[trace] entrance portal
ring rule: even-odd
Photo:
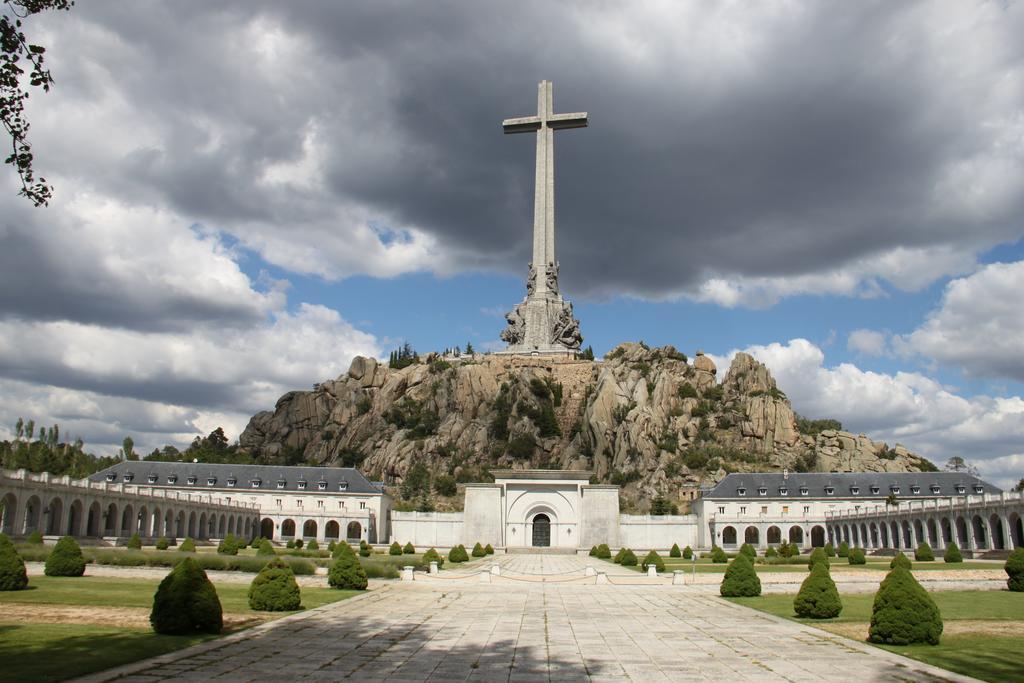
[[[550,547],[550,518],[544,514],[538,514],[533,518],[532,545],[535,547]]]

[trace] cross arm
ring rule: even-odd
[[[587,127],[588,123],[588,116],[586,112],[558,114],[548,117],[548,126],[555,129],[559,129]]]
[[[541,125],[541,121],[540,117],[534,116],[526,117],[507,119],[502,122],[503,128],[505,134],[530,132],[534,132],[540,129]]]

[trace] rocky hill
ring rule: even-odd
[[[268,462],[305,460],[330,465],[359,466],[368,476],[386,481],[399,496],[444,509],[456,504],[455,483],[487,480],[489,469],[562,468],[594,471],[596,480],[622,485],[624,508],[644,511],[658,495],[683,508],[700,485],[713,483],[731,471],[909,471],[933,469],[932,463],[903,449],[832,428],[831,421],[800,420],[766,367],[745,353],[737,354],[721,383],[713,361],[699,352],[692,362],[671,346],[653,348],[628,342],[617,347],[601,361],[479,355],[457,358],[432,356],[401,369],[392,369],[370,358],[356,357],[347,373],[305,391],[291,391],[280,398],[273,410],[255,414],[240,437],[240,447]]]

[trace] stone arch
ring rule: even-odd
[[[198,534],[200,538],[206,538],[208,535],[207,531],[209,525],[207,516],[205,512],[201,512],[199,518],[198,530]]]
[[[359,540],[361,537],[362,529],[360,523],[356,521],[352,521],[347,525],[346,534],[347,539]]]
[[[316,538],[317,534],[318,528],[317,522],[313,520],[306,520],[303,525],[303,532],[302,534],[304,538]]]
[[[205,531],[204,538],[217,537],[218,523],[218,519],[216,513],[210,513],[207,519],[207,526]]]
[[[176,538],[185,538],[188,534],[188,517],[183,509],[177,512],[176,531]]]
[[[150,535],[150,529],[149,525],[150,517],[148,509],[145,505],[141,505],[139,510],[138,517],[138,525],[137,530],[141,538],[148,538]]]
[[[892,521],[889,526],[890,526],[890,530],[892,545],[893,549],[898,549],[902,547],[900,540],[900,532],[899,527],[896,521]]]
[[[274,521],[268,517],[262,519],[260,526],[260,533],[261,537],[271,540],[274,538]]]
[[[941,541],[938,534],[936,522],[934,518],[928,518],[927,523],[927,528],[929,543],[933,548],[937,548],[941,546]]]
[[[296,524],[294,520],[290,519],[285,519],[281,525],[281,536],[285,538],[291,538],[295,537],[296,531]]]
[[[810,538],[811,536],[811,547],[825,547],[825,528],[819,525],[816,525],[811,528]]]
[[[173,509],[169,509],[164,512],[164,535],[169,538],[175,538],[177,534],[174,523],[175,521]]]
[[[1013,513],[1010,517],[1011,538],[1015,548],[1024,547],[1024,521],[1018,513]]]
[[[996,514],[991,514],[989,521],[989,535],[991,539],[991,548],[997,550],[1006,550],[1005,543],[1004,526],[1001,518]]]
[[[942,517],[940,520],[940,529],[942,537],[942,546],[944,547],[953,541],[953,527],[949,517]]]
[[[788,529],[788,539],[791,544],[803,545],[804,539],[804,533],[802,527],[794,525]]]
[[[239,525],[242,525],[244,530],[244,536],[247,540],[252,538],[255,536],[252,532],[252,521],[247,517],[243,520],[239,518]]]
[[[31,495],[25,504],[24,522],[23,533],[28,534],[40,528],[40,523],[42,511],[42,504],[40,498],[35,495]]]
[[[908,520],[903,520],[902,524],[903,534],[903,547],[909,549],[913,548],[914,545],[913,540],[913,533],[910,521]]]
[[[881,548],[890,548],[889,530],[888,525],[884,522],[879,523],[879,531],[881,542]]]
[[[879,547],[880,542],[879,531],[877,523],[873,522],[869,526],[870,531],[871,547],[875,548]]]
[[[961,516],[956,517],[956,533],[958,546],[962,549],[969,549],[967,521]]]
[[[102,528],[101,530],[102,510],[101,506],[98,501],[94,501],[90,506],[87,514],[86,525],[86,536],[93,537],[97,537],[101,536]]]
[[[914,519],[913,526],[915,535],[918,545],[927,540],[925,533],[924,525],[921,519]]]
[[[329,520],[325,526],[325,538],[337,540],[340,536],[340,524],[335,520]]]
[[[755,526],[751,525],[746,528],[744,534],[744,542],[753,545],[758,545],[760,534],[759,529]]]
[[[150,514],[150,533],[151,537],[159,537],[165,535],[162,523],[163,521],[163,514],[161,510],[158,506],[154,506]]]
[[[119,536],[131,536],[134,532],[135,524],[134,511],[131,504],[127,504],[122,508],[120,522],[121,520]]]
[[[986,530],[986,525],[984,521],[979,515],[975,515],[972,519],[972,528],[974,535],[975,549],[987,549],[989,546]]]
[[[550,547],[551,543],[551,528],[552,522],[551,517],[546,513],[542,512],[534,515],[531,521],[531,546],[536,547]]]
[[[722,546],[733,546],[737,545],[737,531],[735,527],[731,526],[725,526],[722,531]]]
[[[781,529],[777,526],[772,526],[768,527],[766,534],[766,542],[770,545],[777,545],[781,543]]]
[[[0,523],[0,532],[12,536],[16,534],[15,527],[15,520],[17,516],[18,508],[18,501],[17,497],[13,492],[9,492],[4,496],[3,500],[2,523]]]
[[[68,514],[67,534],[73,536],[83,536],[82,527],[84,506],[81,499],[74,499],[69,507]]]
[[[50,502],[46,510],[46,535],[63,535],[63,519],[64,503],[62,498],[55,496]]]
[[[198,520],[195,511],[191,511],[188,516],[188,527],[187,536],[194,539],[197,537],[198,525]]]

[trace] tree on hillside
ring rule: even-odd
[[[471,342],[467,341],[465,348],[465,355],[473,355],[475,352]]]
[[[948,471],[959,472],[963,472],[974,477],[978,475],[978,469],[969,463],[961,456],[952,456],[947,462],[945,468]]]
[[[0,9],[0,119],[11,140],[11,152],[4,162],[15,167],[22,185],[19,195],[26,197],[37,207],[46,205],[52,196],[52,188],[42,176],[36,179],[33,166],[34,156],[28,139],[29,123],[25,116],[24,105],[30,93],[22,88],[23,76],[28,68],[28,84],[47,93],[54,82],[49,70],[45,68],[44,47],[29,42],[22,30],[24,18],[49,10],[69,10],[74,0],[5,0]]]

